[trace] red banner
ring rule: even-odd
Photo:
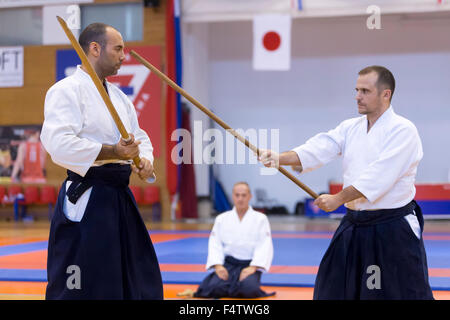
[[[125,49],[126,53],[126,58],[121,67],[117,75],[108,77],[108,81],[117,85],[124,91],[133,103],[136,109],[139,123],[141,128],[146,131],[150,138],[154,149],[154,157],[159,157],[161,154],[161,104],[162,86],[161,82],[157,76],[152,74],[150,70],[129,55],[129,51],[134,50],[158,68],[161,68],[161,48],[158,46],[147,46],[143,47],[128,47]]]

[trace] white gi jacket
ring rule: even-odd
[[[273,257],[273,246],[269,221],[266,215],[256,211],[250,206],[241,221],[235,209],[223,213],[217,216],[209,238],[208,249],[208,254],[206,270],[217,264],[223,265],[225,257],[228,255],[240,260],[251,260],[250,266],[257,266],[269,271]]]
[[[120,140],[120,134],[115,123],[92,80],[88,74],[81,69],[79,64],[75,73],[53,85],[48,91],[45,98],[44,119],[41,135],[41,141],[55,163],[80,175],[84,176],[91,166],[101,165],[110,161],[95,161],[101,149],[103,144],[114,145]],[[139,140],[140,157],[148,159],[153,163],[153,148],[150,140],[146,132],[140,129],[135,109],[132,103],[124,93],[116,86],[110,83],[106,82],[107,91],[112,102],[128,133],[134,134],[135,140]],[[66,198],[64,211],[70,220],[80,221],[84,212],[92,189],[88,189],[75,204],[70,203]],[[67,189],[70,183],[66,185]]]
[[[378,119],[368,133],[367,130],[368,122],[365,116],[345,120],[334,129],[324,133],[320,133],[310,139],[304,144],[294,149],[301,161],[304,173],[313,170],[341,156],[343,160],[343,189],[351,185],[366,197],[357,199],[345,204],[345,206],[353,210],[370,210],[399,208],[409,203],[414,198],[416,190],[414,184],[418,165],[423,156],[422,145],[417,129],[412,122],[394,113],[393,107],[391,105]],[[411,215],[406,217],[417,236],[419,225],[415,216]]]

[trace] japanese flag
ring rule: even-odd
[[[290,41],[291,27],[291,19],[290,15],[279,15],[272,14],[268,15],[259,15],[254,17],[253,24],[253,68],[256,70],[290,70],[291,46]]]

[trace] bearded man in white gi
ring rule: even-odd
[[[260,159],[265,166],[292,165],[305,172],[315,169],[339,157],[343,157],[343,190],[335,195],[325,194],[318,197],[314,203],[327,212],[333,211],[343,204],[347,207],[347,212],[335,233],[329,247],[320,264],[315,284],[314,299],[433,299],[428,280],[428,268],[422,236],[424,222],[420,208],[414,200],[415,192],[414,183],[418,165],[423,155],[420,137],[414,123],[394,113],[391,101],[395,86],[395,79],[389,70],[380,66],[371,66],[360,70],[356,85],[356,96],[358,111],[363,116],[346,120],[329,132],[317,134],[302,145],[290,151],[279,154],[268,149],[261,153]]]
[[[217,216],[209,238],[207,263],[205,268],[214,270],[202,282],[194,296],[199,297],[218,298],[223,297],[254,298],[268,296],[276,293],[268,294],[260,289],[260,280],[262,272],[270,269],[273,256],[273,246],[269,221],[265,214],[255,211],[249,204],[251,197],[250,188],[246,182],[239,182],[234,185],[232,195],[234,205],[233,209]]]
[[[106,80],[107,76],[116,74],[125,58],[123,40],[120,33],[112,27],[101,23],[95,23],[88,26],[80,35],[79,42],[105,88],[131,139],[127,142],[122,139],[113,119],[84,66],[78,66],[74,74],[58,82],[48,90],[45,101],[45,118],[41,135],[42,143],[55,163],[67,169],[68,178],[62,184],[52,220],[49,239],[47,273],[48,281],[46,299],[163,299],[161,275],[156,255],[149,235],[128,185],[132,169],[141,179],[146,180],[153,176],[153,148],[149,137],[139,126],[134,106],[120,89]],[[130,160],[137,156],[141,158],[140,167],[135,167]]]

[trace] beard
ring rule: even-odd
[[[110,65],[105,65],[103,69],[105,76],[106,77],[110,76],[115,75],[118,73],[119,68],[117,68],[117,65],[113,65],[109,64]]]
[[[109,76],[116,75],[121,66],[121,63],[114,63],[110,62],[106,56],[106,55],[101,54],[100,60],[99,63],[99,70],[104,78],[105,78]]]

